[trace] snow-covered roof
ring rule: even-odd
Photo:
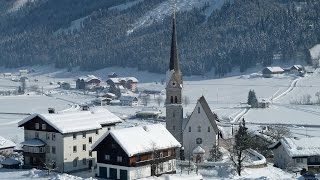
[[[114,83],[120,83],[122,81],[126,81],[126,82],[130,80],[135,83],[139,82],[138,81],[137,78],[133,77],[118,77],[116,78],[109,78],[109,80],[110,80]]]
[[[89,111],[82,110],[78,107],[76,108],[72,108],[67,110],[52,114],[40,114],[36,113],[29,116],[24,119],[18,123],[19,127],[20,127],[27,122],[32,119],[38,116],[61,133],[63,134],[68,133],[98,129],[103,127],[100,125],[118,123],[122,122],[120,118],[109,111],[105,108],[101,107],[91,107]]]
[[[297,69],[298,70],[303,69],[303,66],[301,65],[294,65],[290,68],[293,69]]]
[[[142,110],[141,111],[137,111],[136,114],[161,114],[162,113],[158,108],[152,107],[148,107],[146,108],[142,108]]]
[[[4,138],[0,136],[0,149],[2,149],[11,148],[16,146],[16,144],[10,140]]]
[[[281,67],[275,66],[277,67],[266,67],[266,69],[270,70],[272,72],[283,72],[284,71]]]
[[[85,80],[83,81],[88,82],[94,79],[101,81],[100,80],[100,79],[93,75],[89,75],[85,76],[79,77],[80,80]]]
[[[154,124],[152,125],[138,126],[129,128],[117,129],[110,130],[109,133],[104,134],[92,147],[93,149],[104,139],[110,134],[117,143],[119,144],[129,157],[138,154],[149,152],[158,149],[156,150],[171,148],[181,147],[180,143],[176,140],[173,136],[163,125],[159,124]]]
[[[204,154],[205,152],[205,150],[199,146],[197,147],[193,150],[193,154]]]
[[[316,45],[310,49],[309,48],[310,54],[312,59],[320,59],[320,44],[318,44]]]
[[[280,145],[283,145],[284,148],[290,157],[301,157],[316,156],[320,156],[320,137],[311,137],[309,138],[282,138],[281,140],[274,144],[269,147],[272,149],[276,148]]]
[[[46,143],[39,139],[30,139],[25,141],[19,144],[27,146],[38,147],[45,146],[46,144]]]

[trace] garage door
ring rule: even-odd
[[[99,174],[101,178],[107,178],[107,168],[105,167],[99,167]]]
[[[127,170],[120,170],[120,180],[128,180],[128,177]]]
[[[110,179],[112,179],[116,180],[117,178],[117,169],[111,168],[110,169]]]

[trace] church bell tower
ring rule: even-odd
[[[178,50],[177,44],[176,27],[176,20],[175,13],[174,11],[172,22],[172,36],[171,47],[170,60],[169,69],[167,73],[166,92],[166,99],[165,103],[166,109],[166,127],[171,134],[182,144],[183,140],[182,128],[183,118],[182,95],[182,91],[183,85],[182,76],[179,65]]]

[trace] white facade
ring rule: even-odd
[[[189,118],[183,132],[183,145],[185,152],[185,156],[188,160],[192,155],[192,151],[199,146],[200,146],[205,150],[204,159],[208,159],[210,150],[217,143],[218,133],[215,128],[210,121],[208,116],[201,103],[198,101],[193,112]]]
[[[79,170],[84,169],[88,169],[90,159],[92,162],[92,166],[96,166],[96,152],[91,152],[91,146],[105,133],[109,130],[116,128],[109,126],[101,129],[79,132],[64,134],[51,132],[28,130],[24,130],[25,140],[33,139],[36,138],[41,140],[46,143],[45,150],[46,163],[56,161],[57,171],[62,172],[67,172]],[[76,147],[76,151],[74,151],[74,147]],[[83,136],[85,133],[85,137]],[[98,134],[95,133],[98,132]]]
[[[97,174],[100,178],[102,175],[99,170],[100,170],[101,167],[106,168],[107,172],[107,178],[110,178],[110,168],[116,169],[117,171],[117,179],[120,179],[120,170],[126,170],[127,172],[127,179],[129,180],[133,180],[143,178],[150,177],[151,173],[151,165],[149,164],[144,166],[136,167],[130,167],[120,166],[108,164],[101,163],[97,163]],[[157,169],[157,173],[160,174],[169,172],[176,171],[176,160],[174,159],[161,163],[159,163]]]

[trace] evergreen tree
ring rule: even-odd
[[[235,136],[234,142],[232,148],[231,146],[230,154],[230,158],[236,168],[236,170],[239,176],[241,176],[241,172],[243,167],[243,162],[245,158],[245,154],[246,150],[250,148],[251,143],[251,139],[248,132],[248,129],[245,125],[245,120],[243,119],[239,126],[239,129]]]
[[[258,101],[256,97],[256,95],[254,91],[255,90],[250,90],[248,94],[248,99],[247,104],[251,106],[253,108],[257,108],[258,106]]]
[[[212,149],[210,149],[208,161],[213,161],[215,162],[221,160],[222,156],[222,152],[220,150],[219,146],[215,145],[213,145]]]

